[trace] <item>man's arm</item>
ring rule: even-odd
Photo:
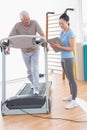
[[[17,35],[16,26],[16,24],[12,29],[9,35],[10,36],[8,37],[13,36]],[[10,54],[10,48],[8,48],[10,47],[6,48],[6,53],[9,54]]]
[[[41,32],[40,35],[41,36],[45,38],[45,36],[44,32]]]

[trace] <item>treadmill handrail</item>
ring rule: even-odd
[[[46,43],[46,39],[44,37],[36,35],[14,35],[16,36],[11,36],[3,38],[0,40],[0,47],[1,47],[5,46],[3,45],[4,41],[8,41],[12,40],[14,41],[15,38],[23,38],[21,39],[25,38],[32,38],[33,45],[32,43],[32,47],[33,46],[37,44],[37,41],[35,44],[35,40],[34,42],[33,39],[37,40],[35,39],[38,38],[42,40],[42,41],[39,40],[38,44],[41,45],[44,43],[45,44]],[[12,41],[10,43],[9,41],[9,47],[11,47],[16,48],[14,47],[19,48],[24,48],[22,47],[21,46],[20,42],[19,42],[16,44],[17,43],[13,44],[15,43],[11,43]],[[26,47],[27,49],[29,46],[29,44],[26,44]],[[26,43],[22,43],[22,46],[24,46],[25,44]],[[27,39],[23,39],[25,40]],[[28,47],[27,47],[27,46],[28,46]]]
[[[2,42],[4,40],[9,40],[14,38],[23,37],[24,37],[37,38],[43,38],[41,39],[45,40],[45,38],[41,36],[37,35],[14,35],[16,36],[12,36],[6,37],[1,39],[0,42]]]

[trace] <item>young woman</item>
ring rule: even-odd
[[[63,13],[59,18],[59,24],[62,30],[60,34],[60,38],[62,42],[63,46],[62,46],[57,42],[56,42],[50,45],[52,46],[52,47],[61,49],[62,50],[61,53],[61,61],[62,67],[69,82],[70,90],[70,95],[64,98],[63,100],[66,101],[71,101],[70,104],[69,104],[64,108],[68,109],[73,108],[79,105],[77,104],[76,100],[77,94],[77,86],[74,78],[73,67],[74,57],[72,51],[73,53],[74,47],[74,36],[73,32],[70,28],[69,23],[69,16],[65,13]]]

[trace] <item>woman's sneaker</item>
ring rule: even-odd
[[[76,101],[77,100],[72,100],[70,104],[69,104],[64,108],[69,109],[79,106]]]
[[[63,97],[63,101],[71,101],[72,99],[72,95],[70,95],[64,98]]]

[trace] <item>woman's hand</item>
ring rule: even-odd
[[[61,45],[56,41],[57,42],[51,42],[50,46],[54,48],[60,48]]]

